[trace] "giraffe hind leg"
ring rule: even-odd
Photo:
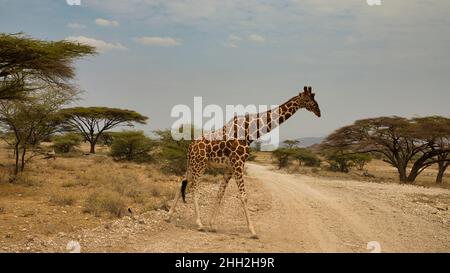
[[[196,217],[196,221],[198,228],[199,231],[205,231],[205,229],[202,223],[200,215],[200,211],[198,201],[198,196],[199,198],[198,191],[198,183],[200,178],[204,172],[206,167],[206,161],[202,161],[192,172],[192,183],[191,188],[193,196],[194,205]]]
[[[168,215],[165,220],[168,222],[170,222],[174,212],[175,212],[175,209],[181,195],[184,202],[185,202],[185,192],[187,184],[187,180],[188,179],[184,178],[181,183],[181,186],[179,191],[177,191],[174,201],[169,211]]]
[[[209,225],[210,227],[210,231],[214,232],[216,231],[213,225],[216,219],[219,208],[225,192],[227,186],[229,181],[231,178],[231,171],[226,170],[224,174],[223,179],[220,184],[219,186],[219,190],[216,198],[214,207],[211,213]]]

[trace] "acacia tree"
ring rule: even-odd
[[[449,152],[445,152],[438,155],[437,156],[438,172],[436,178],[436,183],[439,184],[443,183],[443,178],[445,173],[447,169],[450,165],[450,161]],[[442,149],[448,149],[449,145],[449,137],[442,142],[439,142],[438,145],[441,145]]]
[[[345,154],[374,152],[383,154],[383,160],[398,169],[400,181],[412,183],[421,172],[431,165],[441,161],[437,158],[450,151],[448,147],[443,149],[437,147],[432,131],[425,129],[423,121],[418,119],[412,120],[395,116],[393,117],[383,117],[359,120],[352,125],[346,126],[337,130],[326,138],[322,145],[322,150],[333,149],[341,150]],[[408,163],[413,163],[409,174],[407,171]]]
[[[47,41],[35,39],[21,34],[0,34],[0,126],[6,131],[7,139],[15,149],[15,170],[16,174],[25,167],[27,150],[38,145],[41,140],[49,135],[57,128],[58,118],[54,113],[66,102],[71,101],[77,92],[76,88],[71,82],[75,75],[73,64],[75,60],[86,55],[96,54],[95,47],[67,41]],[[19,160],[21,165],[19,170]]]
[[[74,108],[67,108],[60,111],[59,113],[65,121],[65,126],[67,130],[76,130],[80,132],[86,141],[90,143],[90,153],[95,154],[95,147],[102,134],[107,131],[118,126],[133,126],[133,123],[145,124],[148,118],[134,111],[130,110],[104,107],[76,107]]]
[[[443,178],[446,170],[450,164],[449,152],[450,144],[450,118],[447,118],[439,116],[429,116],[431,117],[418,118],[414,118],[412,121],[418,124],[420,130],[417,130],[416,135],[417,138],[422,139],[428,143],[429,143],[430,150],[439,150],[443,152],[437,154],[433,161],[436,161],[438,166],[438,171],[435,182],[439,184],[443,182]],[[429,162],[433,162],[430,159]]]
[[[299,146],[300,145],[300,141],[298,140],[288,140],[290,139],[283,141],[284,146],[288,149],[292,149]]]
[[[26,100],[0,101],[0,128],[9,133],[4,140],[14,148],[15,163],[14,174],[24,170],[26,162],[33,157],[37,153],[34,153],[27,158],[28,150],[36,152],[40,143],[59,130],[62,119],[55,113],[64,105],[72,101],[77,96],[75,91],[70,92],[60,89],[48,89],[35,92],[32,96],[28,96]]]
[[[447,153],[443,153],[438,155],[437,157],[438,161],[438,173],[436,177],[436,183],[439,184],[443,183],[443,179],[445,172],[450,165],[450,161],[449,154],[447,151]],[[447,144],[447,148],[448,146],[448,141]]]
[[[0,33],[0,100],[23,99],[31,91],[52,87],[64,88],[62,89],[72,88],[70,81],[76,75],[73,66],[73,61],[83,56],[95,54],[95,48],[85,45],[68,41],[46,41],[31,38],[22,34],[8,34]]]

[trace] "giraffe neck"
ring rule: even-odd
[[[270,132],[279,126],[296,113],[301,107],[301,103],[298,97],[296,96],[287,101],[281,105],[275,108],[262,113],[258,114],[259,118],[249,122],[250,124],[255,123],[258,119],[259,123],[258,126],[254,128],[258,128],[256,138],[252,139],[255,140]]]
[[[288,119],[301,108],[305,107],[302,103],[301,99],[297,96],[292,98],[276,108],[260,113],[242,116],[236,116],[231,120],[220,130],[204,135],[208,139],[237,139],[246,140],[249,144],[275,129]]]

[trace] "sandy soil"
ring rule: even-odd
[[[218,218],[217,232],[200,232],[195,229],[192,201],[188,193],[188,204],[182,204],[178,209],[172,222],[167,224],[163,219],[167,212],[160,210],[121,219],[105,224],[94,229],[87,229],[75,234],[61,234],[51,238],[31,237],[26,245],[15,247],[13,251],[66,251],[67,242],[74,240],[79,242],[82,252],[370,252],[366,245],[374,240],[382,252],[450,252],[450,191],[445,189],[429,188],[406,185],[337,180],[282,173],[272,167],[248,163],[246,180],[251,215],[260,238],[256,240],[250,238],[237,194],[237,189],[232,179],[228,189]],[[201,189],[201,199],[202,219],[206,225],[218,184],[203,183]]]

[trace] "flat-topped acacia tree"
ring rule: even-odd
[[[0,100],[11,100],[24,99],[30,92],[47,88],[71,89],[75,87],[70,82],[75,76],[75,70],[73,66],[74,61],[87,55],[94,55],[96,51],[94,47],[64,40],[60,41],[48,41],[31,38],[21,33],[15,34],[8,34],[0,33]]]
[[[103,107],[76,107],[72,108],[67,108],[60,111],[59,113],[65,121],[65,125],[68,130],[76,130],[80,132],[86,141],[90,143],[90,153],[95,153],[95,146],[102,133],[118,126],[133,126],[133,123],[145,124],[148,118],[132,110]]]
[[[418,125],[420,129],[416,136],[419,138],[424,139],[432,145],[429,146],[431,152],[438,150],[444,151],[441,153],[437,154],[433,160],[428,160],[428,164],[435,162],[437,162],[438,172],[436,178],[436,183],[439,184],[443,183],[443,179],[445,171],[450,165],[450,118],[439,116],[428,116],[430,117],[413,118],[412,121]],[[420,160],[416,165],[422,163]]]
[[[447,142],[450,138],[450,119],[444,117],[434,116],[421,118],[409,119],[401,117],[393,116],[391,117],[382,117],[357,120],[354,124],[343,127],[337,130],[328,136],[321,145],[323,151],[337,152],[343,155],[348,155],[358,153],[377,153],[383,155],[383,160],[397,169],[399,174],[399,181],[412,184],[420,173],[433,164],[439,164],[441,169],[442,177],[446,168],[445,166],[450,160],[448,156],[450,149]]]

